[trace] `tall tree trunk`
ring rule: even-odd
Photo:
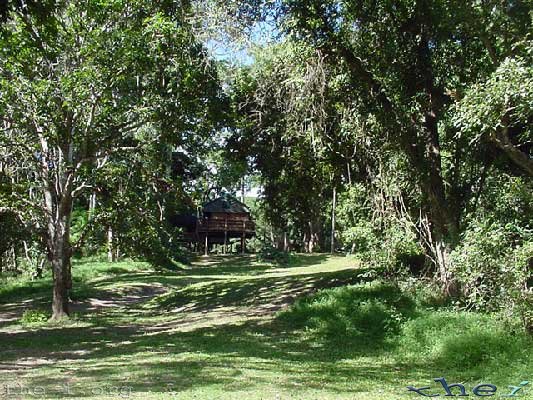
[[[453,294],[453,279],[449,263],[449,256],[457,240],[459,219],[454,214],[455,210],[446,193],[442,170],[442,163],[438,127],[438,115],[440,108],[440,102],[432,97],[434,89],[431,85],[427,92],[430,97],[430,111],[426,114],[424,122],[425,140],[426,147],[424,156],[419,158],[423,160],[420,170],[422,175],[420,184],[423,194],[427,201],[427,208],[426,213],[429,224],[431,249],[437,266],[444,293],[448,295]]]
[[[49,149],[47,138],[39,132],[42,152],[40,173],[44,189],[43,197],[44,205],[48,218],[46,236],[47,249],[53,272],[53,281],[52,320],[60,320],[69,316],[69,290],[72,286],[71,271],[71,260],[72,252],[70,240],[70,229],[73,200],[74,173],[71,167],[72,163],[72,142],[60,148]]]
[[[27,241],[24,240],[23,243],[24,250],[26,261],[29,264],[27,265],[32,265],[33,263],[33,261],[29,253],[29,249]]]
[[[68,238],[60,237],[55,242],[56,250],[52,256],[52,261],[51,259],[54,279],[53,295],[52,312],[53,310],[52,319],[55,320],[59,320],[69,316],[69,297],[70,275],[70,260],[69,247],[67,243]]]
[[[429,251],[432,256],[437,268],[443,291],[446,295],[452,295],[454,291],[454,284],[449,262],[449,256],[457,241],[458,229],[458,218],[455,217],[453,208],[449,203],[445,190],[441,169],[440,145],[438,139],[437,123],[435,119],[426,125],[430,137],[426,139],[427,147],[424,166],[421,166],[422,176],[420,184],[422,193],[426,200],[426,206],[425,215],[428,225],[426,229],[426,239],[430,246]]]
[[[53,287],[52,316],[52,320],[59,320],[69,316],[69,290],[72,286],[71,273],[71,257],[72,253],[70,241],[70,224],[72,205],[72,198],[69,194],[65,194],[56,210],[57,219],[49,220],[48,239],[48,246],[52,267],[54,283]]]
[[[400,143],[410,162],[417,176],[418,183],[422,196],[423,210],[426,222],[426,239],[427,249],[435,262],[443,291],[447,294],[451,294],[453,283],[453,279],[449,263],[449,255],[456,242],[459,220],[456,216],[456,211],[450,202],[446,192],[442,168],[441,150],[438,125],[442,115],[444,106],[448,100],[441,87],[437,85],[433,69],[430,38],[430,3],[424,0],[420,0],[416,5],[417,48],[413,48],[415,55],[413,69],[418,73],[406,84],[406,95],[414,99],[421,93],[425,93],[425,100],[420,104],[424,111],[420,119],[413,117],[410,124],[400,136]],[[391,110],[395,107],[385,99],[382,104]]]
[[[88,214],[90,220],[93,216],[96,208],[96,193],[94,192],[93,191],[90,195],[89,199],[89,203]]]
[[[313,221],[309,221],[308,225],[309,227],[309,233],[307,247],[307,252],[309,253],[313,253],[319,242],[319,239],[318,234],[315,228],[315,225]]]
[[[310,239],[309,234],[306,230],[304,233],[303,241],[304,245],[304,252],[307,253],[309,249],[309,243]]]
[[[115,262],[114,240],[113,228],[109,225],[107,231],[107,242],[108,258],[108,262],[113,263],[111,262]]]
[[[15,245],[12,246],[13,262],[13,272],[16,274],[18,274],[18,261],[17,250]]]
[[[332,209],[331,222],[331,247],[330,251],[333,255],[335,251],[335,236],[336,232],[335,228],[336,222],[336,187],[333,187]]]
[[[46,259],[42,258],[38,263],[36,266],[32,279],[41,279],[43,276],[43,272],[46,261]]]

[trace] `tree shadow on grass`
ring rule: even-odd
[[[37,281],[35,282],[30,282],[30,285],[6,290],[0,298],[0,328],[5,327],[18,322],[25,311],[29,310],[36,311],[40,311],[45,315],[51,315],[51,305],[52,283],[48,281]],[[76,282],[69,295],[75,309],[82,303],[91,298],[98,298],[103,299],[111,297],[115,293],[99,288],[95,287],[86,282]],[[20,300],[24,298],[27,300]]]
[[[306,274],[278,277],[262,276],[240,280],[214,280],[184,287],[157,298],[153,302],[157,307],[168,310],[178,309],[195,312],[199,312],[224,307],[266,305],[270,304],[279,305],[291,304],[296,298],[315,292],[319,289],[362,282],[366,280],[365,270],[361,269]]]
[[[195,275],[255,275],[264,273],[271,270],[286,269],[316,265],[327,261],[331,256],[327,254],[302,254],[297,257],[293,257],[289,263],[279,265],[266,262],[260,262],[255,255],[213,255],[206,258],[198,257],[192,267],[188,270]]]
[[[136,285],[140,284],[144,285],[148,285],[152,284],[157,285],[173,287],[179,287],[190,284],[198,280],[193,277],[189,277],[181,273],[165,272],[157,272],[142,272],[132,273],[132,272],[121,274],[119,277],[115,276],[107,276],[96,279],[91,282],[94,285],[102,287],[109,286],[121,286]]]
[[[14,284],[0,289],[0,305],[13,301],[16,301],[22,299],[32,299],[41,297],[46,295],[50,295],[52,291],[52,283],[51,279],[44,279],[31,282],[26,282],[20,285]]]
[[[123,328],[112,323],[81,327],[60,327],[24,332],[0,333],[0,343],[6,344],[0,353],[0,377],[3,370],[14,370],[32,358],[48,361],[39,374],[27,377],[30,384],[51,387],[73,378],[79,391],[77,397],[89,396],[94,387],[130,387],[134,393],[165,393],[171,383],[176,392],[218,385],[226,390],[244,390],[262,383],[296,390],[303,387],[346,393],[348,382],[353,382],[350,391],[364,390],[377,382],[394,387],[401,386],[400,381],[410,385],[439,372],[438,363],[448,359],[447,372],[453,378],[479,373],[473,362],[465,366],[454,361],[461,361],[466,347],[482,348],[489,334],[489,348],[498,349],[496,361],[517,356],[516,349],[508,349],[509,337],[503,341],[492,337],[498,332],[485,332],[481,329],[450,332],[443,338],[444,350],[434,361],[425,355],[398,363],[398,332],[388,324],[397,317],[410,318],[415,321],[425,318],[416,313],[412,303],[391,286],[375,284],[344,287],[320,293],[299,302],[288,312],[272,320],[237,321],[194,328],[189,331],[179,331],[179,324],[172,329],[131,325]],[[412,335],[415,344],[418,329],[428,330],[426,340],[418,340],[421,350],[431,344],[431,325],[436,331],[450,316],[425,321],[414,327]],[[459,326],[460,317],[448,322],[448,327]],[[213,297],[210,304],[211,309],[221,301]],[[230,302],[249,294],[236,293]],[[262,284],[273,283],[267,279]]]
[[[55,397],[85,397],[103,393],[115,398],[114,388],[129,388],[136,393],[165,393],[172,387],[177,392],[218,386],[225,391],[249,389],[261,384],[294,390],[305,388],[321,389],[341,393],[369,390],[378,382],[394,387],[402,386],[399,382],[414,384],[438,373],[445,367],[451,378],[479,376],[486,361],[496,365],[500,362],[525,362],[520,353],[526,344],[510,347],[511,337],[499,338],[499,331],[473,327],[480,321],[474,320],[465,328],[464,316],[441,315],[437,318],[418,314],[410,300],[402,296],[396,287],[379,284],[359,285],[372,279],[365,269],[328,271],[311,269],[292,275],[256,269],[262,275],[232,276],[234,269],[247,272],[249,260],[231,257],[198,269],[194,267],[180,273],[152,272],[109,274],[91,282],[99,297],[110,296],[108,291],[116,284],[120,296],[129,294],[120,292],[121,287],[138,290],[143,302],[143,288],[158,285],[176,289],[153,300],[148,309],[128,305],[106,310],[99,316],[82,318],[79,326],[49,326],[21,331],[0,332],[0,378],[7,380],[19,375],[28,385],[45,387]],[[59,383],[75,382],[74,396],[68,396],[57,388]],[[420,355],[403,359],[399,353],[410,347],[420,350]],[[505,379],[513,370],[492,368]],[[275,312],[295,302],[289,310],[273,316]],[[412,331],[398,330],[404,320]],[[299,266],[320,262],[310,257]],[[155,318],[142,320],[147,310]],[[445,334],[435,344],[435,335]],[[483,358],[487,353],[495,360]],[[404,336],[412,341],[403,343]]]
[[[243,324],[203,328],[188,332],[164,332],[147,335],[134,329],[115,328],[64,328],[11,334],[9,346],[2,353],[2,369],[10,365],[13,370],[20,361],[28,356],[50,360],[49,373],[39,375],[29,379],[30,385],[47,387],[47,392],[53,391],[62,380],[74,379],[80,392],[79,396],[91,394],[91,389],[98,385],[109,387],[129,386],[133,392],[165,392],[170,382],[177,391],[213,385],[222,385],[233,390],[244,390],[259,379],[269,380],[274,376],[291,376],[290,382],[284,382],[289,387],[295,388],[302,384],[314,384],[318,387],[334,391],[343,391],[344,379],[369,379],[379,375],[382,380],[385,374],[379,367],[335,366],[340,359],[340,352],[332,353],[329,347],[304,340],[296,333],[286,331],[282,325],[248,322]],[[256,377],[252,383],[245,376],[251,372]],[[62,372],[58,380],[57,372],[58,367]],[[0,342],[5,340],[4,334],[0,334]],[[346,348],[342,358],[349,356]],[[62,397],[58,390],[57,397]]]

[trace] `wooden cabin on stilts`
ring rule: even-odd
[[[178,222],[176,225],[184,228],[187,241],[194,243],[197,250],[202,249],[204,255],[208,255],[211,249],[215,246],[221,246],[223,255],[228,253],[228,247],[233,248],[233,239],[240,239],[240,251],[243,255],[246,251],[246,240],[255,236],[255,224],[251,217],[250,211],[246,205],[229,194],[225,194],[203,205],[202,209],[197,218],[190,216],[185,216],[178,217]],[[191,222],[194,218],[195,222]]]

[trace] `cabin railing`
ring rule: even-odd
[[[229,220],[223,220],[215,219],[211,220],[207,219],[200,219],[197,224],[198,232],[225,232],[223,231],[232,232],[255,232],[255,223],[249,220],[245,221]]]

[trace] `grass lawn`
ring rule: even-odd
[[[473,399],[472,388],[481,382],[498,385],[497,398],[509,392],[507,386],[533,379],[533,342],[520,332],[504,328],[503,323],[492,316],[457,312],[431,307],[417,293],[407,296],[391,286],[376,281],[353,259],[323,255],[301,255],[285,267],[258,262],[252,257],[223,256],[202,258],[180,271],[167,272],[155,271],[146,263],[122,262],[111,264],[87,261],[75,263],[74,318],[60,326],[38,321],[41,314],[37,312],[34,324],[29,313],[21,320],[24,310],[49,310],[50,280],[7,282],[0,289],[0,398],[39,398],[248,399],[417,399],[422,397],[406,390],[406,386],[431,386],[430,393],[444,395],[442,387],[432,378],[445,377],[449,383],[462,382]],[[533,398],[533,382],[518,393],[523,398]]]

